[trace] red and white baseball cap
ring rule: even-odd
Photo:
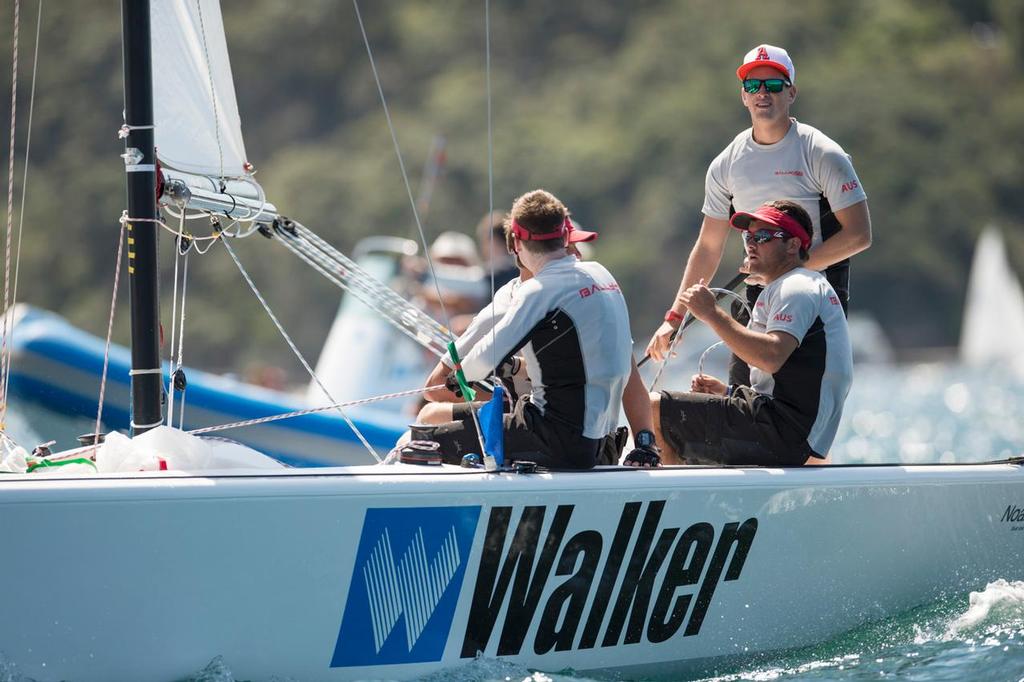
[[[785,49],[767,44],[762,44],[749,51],[745,56],[742,64],[737,70],[737,76],[741,81],[746,79],[749,72],[759,66],[768,66],[782,72],[791,83],[795,83],[795,68],[791,59]]]

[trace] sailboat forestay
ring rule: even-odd
[[[820,642],[865,623],[1003,578],[1019,578],[1024,545],[1024,468],[1019,458],[983,464],[782,468],[682,466],[648,470],[609,466],[588,471],[535,473],[410,464],[298,469],[245,466],[82,474],[60,467],[0,478],[6,574],[23,577],[54,569],[64,576],[37,589],[8,589],[0,613],[0,648],[6,661],[32,680],[176,680],[195,674],[219,656],[238,679],[412,679],[469,665],[481,655],[548,672],[570,668],[588,676],[663,678],[721,670],[759,655]],[[146,97],[150,20],[186,22],[209,38],[220,14],[215,1],[122,0],[127,99]],[[126,169],[132,197],[127,213],[138,248],[141,232],[157,230],[153,191],[152,133],[142,103],[127,107]],[[159,358],[150,356],[156,320],[143,317],[132,325],[146,352],[133,355],[134,421],[139,432],[161,420]],[[244,214],[274,220],[276,212],[259,192],[236,199],[223,187],[185,179],[189,155],[177,157],[190,201],[242,205]],[[132,440],[142,454],[162,448],[187,449],[201,439],[161,425]],[[242,148],[226,140],[200,171],[229,178],[228,150]],[[155,309],[155,292],[134,284],[132,306]],[[155,250],[136,251],[133,282],[155,261]],[[217,117],[236,116],[225,104]]]

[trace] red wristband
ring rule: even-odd
[[[664,320],[668,322],[678,321],[681,322],[684,320],[684,316],[678,313],[672,309],[669,309],[664,316]]]

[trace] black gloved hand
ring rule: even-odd
[[[457,397],[463,397],[461,386],[460,386],[455,372],[453,371],[446,376],[445,383],[445,387]]]
[[[650,447],[637,447],[628,453],[623,461],[623,465],[644,468],[654,468],[660,466],[660,456],[656,448]]]

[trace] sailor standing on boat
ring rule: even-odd
[[[515,253],[534,277],[514,287],[508,307],[490,332],[475,338],[470,348],[462,348],[462,368],[468,381],[484,380],[521,350],[533,391],[519,399],[509,414],[504,415],[506,458],[532,461],[546,467],[584,469],[595,466],[600,440],[615,428],[622,396],[633,365],[628,314],[619,285],[604,267],[595,262],[581,262],[565,251],[571,226],[564,204],[546,191],[535,190],[516,199],[509,218]],[[453,422],[430,428],[429,437],[439,443],[447,461],[457,464],[465,453],[479,451],[479,442],[471,416],[459,409]]]
[[[795,66],[784,48],[761,44],[748,52],[736,73],[742,84],[740,98],[750,114],[752,127],[740,133],[712,162],[707,172],[703,219],[699,236],[690,254],[676,298],[646,350],[655,361],[663,359],[686,311],[680,295],[701,279],[709,283],[719,266],[729,232],[729,216],[735,211],[752,211],[764,203],[776,199],[789,199],[801,205],[812,217],[810,256],[803,267],[824,273],[836,292],[846,313],[849,295],[849,257],[868,248],[871,243],[871,224],[865,193],[849,157],[838,144],[818,130],[789,116],[797,92]],[[730,367],[730,383],[750,384],[749,369],[735,355]],[[748,284],[747,299],[752,308],[762,288]],[[737,318],[745,325],[745,312]]]
[[[811,217],[796,202],[781,200],[765,204],[752,213],[735,213],[730,222],[733,227],[742,230],[750,273],[765,285],[753,307],[753,316],[746,328],[716,306],[715,297],[702,280],[680,294],[684,305],[698,319],[708,324],[737,356],[750,365],[750,386],[729,385],[709,375],[694,376],[690,393],[663,392],[651,395],[656,435],[666,461],[694,464],[801,465],[811,457],[824,458],[834,439],[852,379],[852,356],[847,323],[839,297],[824,275],[806,267],[811,239]]]

